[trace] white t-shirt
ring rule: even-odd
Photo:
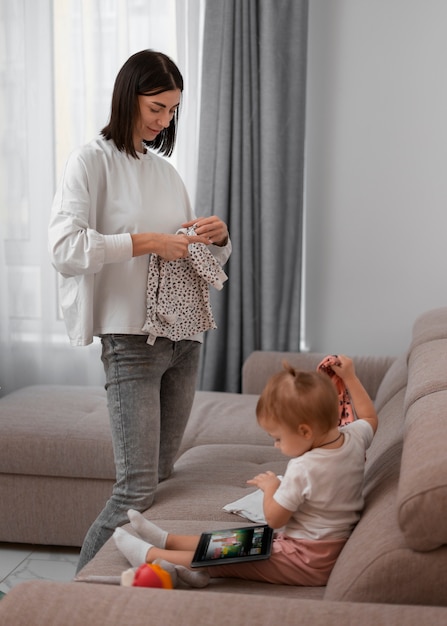
[[[316,448],[296,458],[290,460],[280,486],[274,495],[275,501],[283,507],[294,512],[285,529],[285,534],[290,537],[314,540],[326,538],[335,539],[347,538],[358,520],[364,504],[363,489],[365,458],[366,450],[370,445],[374,435],[371,425],[364,420],[358,420],[339,429],[344,433],[344,441],[342,447],[334,449]]]
[[[135,159],[117,149],[113,141],[99,137],[70,154],[54,199],[49,228],[49,247],[52,263],[60,275],[60,299],[68,334],[73,345],[85,345],[92,342],[93,336],[110,333],[125,334],[141,334],[146,316],[146,290],[148,271],[148,255],[133,257],[131,234],[142,232],[175,233],[183,223],[195,217],[182,181],[175,168],[161,156],[149,151]],[[210,250],[223,266],[231,253],[231,243],[224,247],[210,246]],[[200,335],[191,339],[201,340]]]

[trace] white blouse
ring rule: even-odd
[[[53,202],[49,227],[49,250],[52,263],[60,275],[60,301],[71,345],[87,345],[93,341],[93,336],[105,334],[141,334],[146,316],[146,293],[149,254],[132,258],[131,234],[144,232],[175,233],[183,223],[195,218],[184,184],[173,166],[163,158],[149,151],[135,159],[118,150],[113,142],[99,137],[70,154]],[[231,241],[224,247],[210,245],[210,249],[222,266],[231,254]],[[200,336],[190,338],[201,341]]]

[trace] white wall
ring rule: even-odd
[[[310,0],[307,142],[306,319],[308,348],[315,351],[355,354],[398,354],[406,349],[415,317],[425,310],[447,304],[446,284],[447,186],[447,83],[445,66],[447,57],[447,2],[443,0]]]

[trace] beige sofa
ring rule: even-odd
[[[357,372],[377,405],[380,426],[368,454],[365,479],[365,508],[361,519],[342,552],[325,588],[287,587],[235,580],[213,580],[209,587],[199,590],[181,588],[172,591],[128,588],[90,582],[97,576],[116,577],[129,565],[110,540],[80,573],[76,582],[61,584],[37,581],[17,586],[0,603],[0,624],[32,624],[137,624],[161,622],[165,624],[296,624],[447,624],[447,453],[447,307],[426,312],[415,321],[410,349],[399,357],[355,357]],[[4,463],[0,442],[0,494],[12,498],[11,482],[29,496],[28,480],[45,494],[45,480],[53,487],[54,506],[43,512],[40,499],[16,503],[29,513],[26,528],[15,531],[15,520],[0,512],[0,541],[36,541],[30,537],[45,535],[45,542],[78,545],[87,526],[101,506],[112,481],[113,470],[103,392],[95,389],[28,388],[0,400],[0,425],[5,428],[5,412],[21,423],[14,445],[17,455],[28,440],[33,440],[37,449],[29,465],[41,463],[39,472],[23,474],[23,466]],[[283,357],[300,367],[313,370],[323,355],[254,352],[243,366],[243,394],[198,392],[173,476],[159,486],[156,503],[145,515],[172,532],[199,532],[208,528],[223,528],[250,522],[223,510],[223,506],[248,493],[245,480],[265,468],[282,474],[286,461],[256,424],[254,410],[259,393],[269,375],[280,368]],[[44,475],[42,456],[57,453],[58,476]],[[69,415],[78,422],[56,428],[54,415]],[[60,511],[60,501],[74,499],[68,511]],[[40,414],[32,429],[30,414]],[[15,438],[9,429],[9,444]],[[45,406],[44,416],[38,407]]]

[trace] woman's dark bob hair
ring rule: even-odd
[[[151,50],[143,50],[131,56],[121,68],[116,78],[112,98],[110,119],[108,124],[102,129],[101,133],[106,139],[114,141],[118,149],[137,159],[137,154],[133,141],[133,132],[134,122],[139,114],[138,95],[154,95],[162,92],[178,89],[183,92],[183,78],[175,63],[165,54]],[[168,128],[164,129],[152,142],[147,142],[148,146],[165,156],[171,155],[175,145],[178,116],[178,109],[177,109]]]

